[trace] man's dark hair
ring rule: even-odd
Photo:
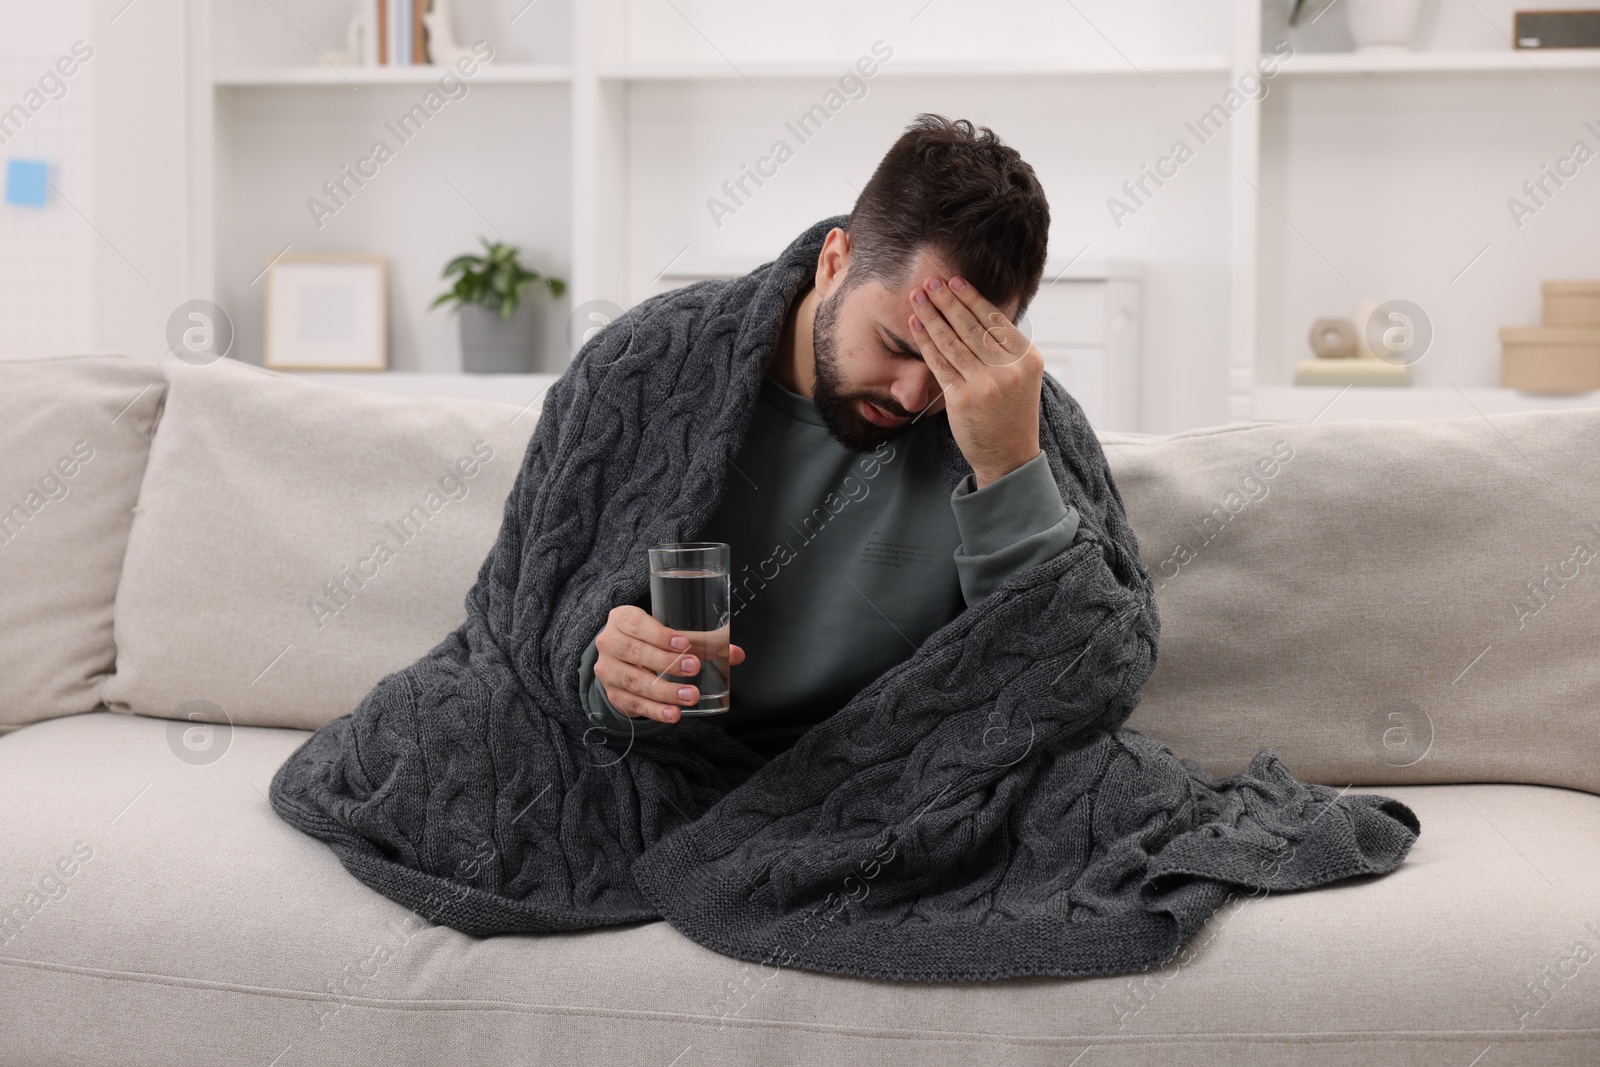
[[[1017,298],[1020,316],[1036,293],[1043,275],[1050,217],[1046,198],[1032,168],[990,129],[928,113],[919,115],[886,153],[856,201],[845,228],[852,242],[846,287],[874,277],[890,289],[901,289],[917,253],[926,247],[950,263],[954,270],[997,307]]]

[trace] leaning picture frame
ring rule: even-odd
[[[385,256],[303,254],[278,256],[266,269],[263,366],[276,370],[387,371],[387,266]]]

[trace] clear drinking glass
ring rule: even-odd
[[[679,707],[682,716],[723,714],[730,709],[730,656],[731,548],[727,543],[691,542],[649,547],[651,606],[652,616],[664,625],[684,634],[691,646],[684,653],[696,655],[701,666],[697,676],[662,675],[668,682],[698,686],[700,698],[696,705]]]

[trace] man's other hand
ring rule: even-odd
[[[595,640],[598,656],[593,671],[611,705],[626,717],[654,719],[666,723],[677,722],[681,716],[680,706],[697,704],[700,697],[698,687],[666,678],[667,674],[688,677],[698,676],[701,660],[689,650],[691,640],[684,634],[665,626],[637,605],[628,604],[611,609],[606,625]],[[746,656],[739,646],[730,644],[729,666],[741,664]]]

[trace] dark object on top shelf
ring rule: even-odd
[[[1517,11],[1514,16],[1514,46],[1519,49],[1600,48],[1600,10],[1566,10],[1562,11]]]

